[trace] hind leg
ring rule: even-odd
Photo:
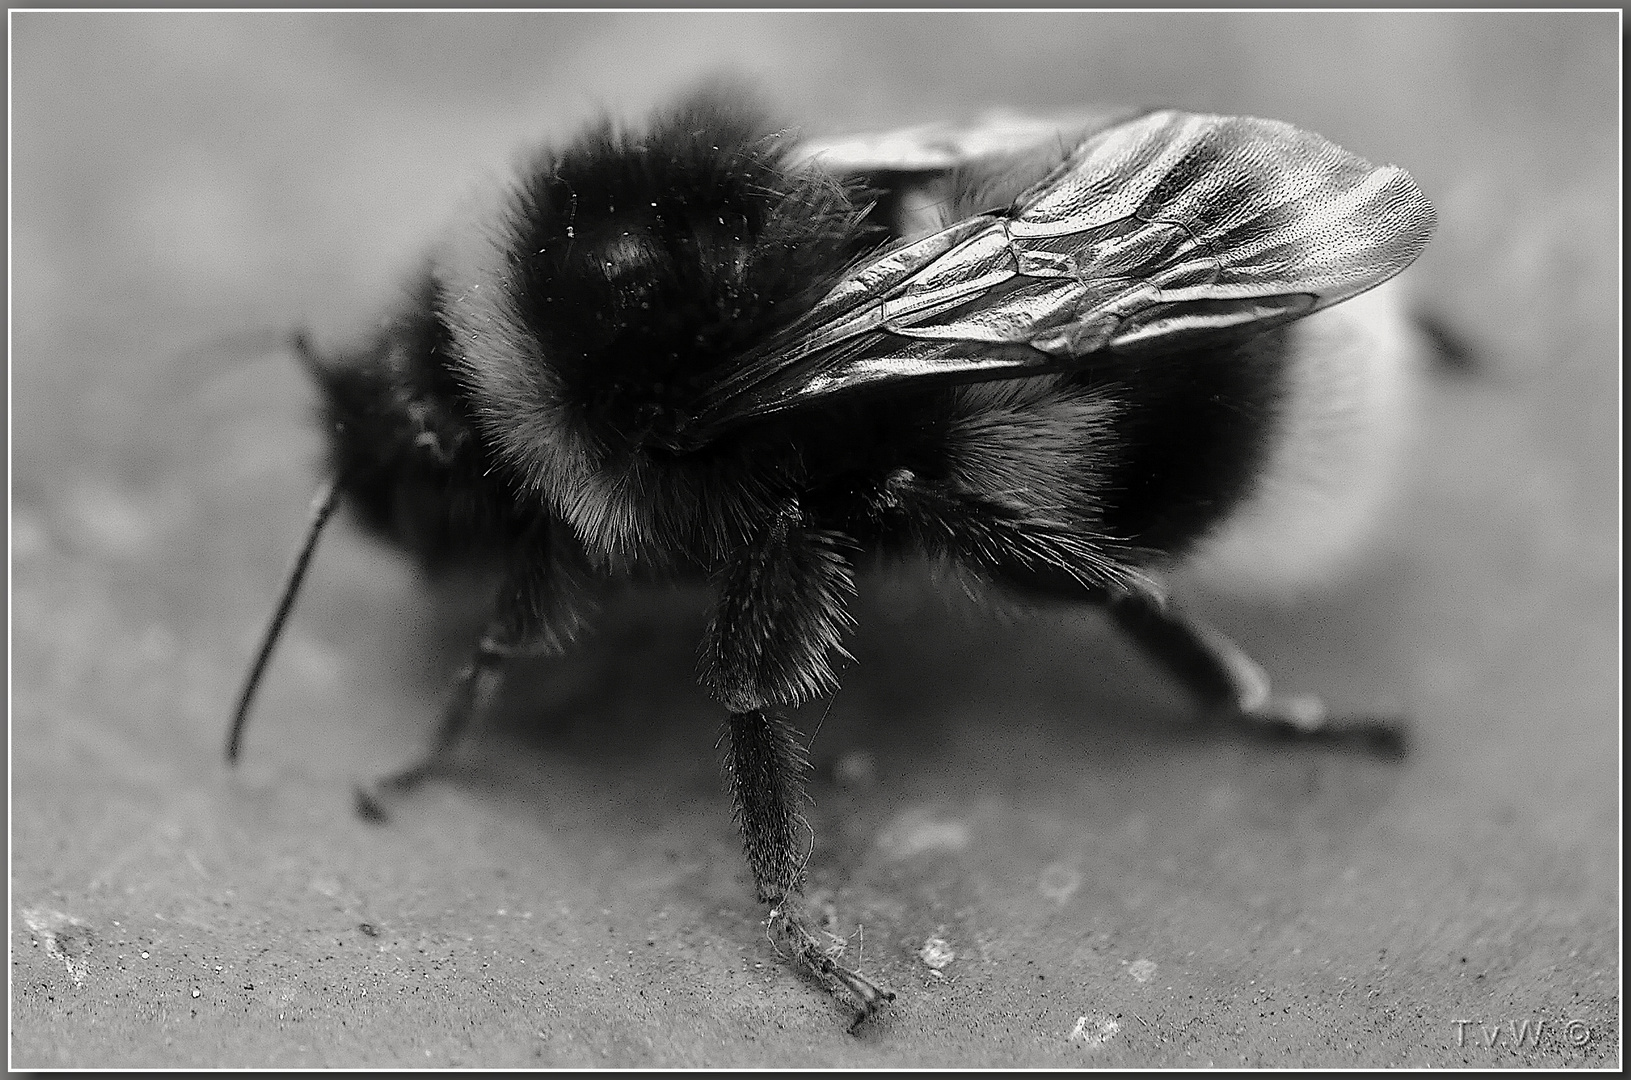
[[[1380,713],[1369,715],[1331,711],[1318,695],[1275,692],[1265,670],[1228,636],[1182,608],[1151,584],[1132,583],[1117,587],[1087,587],[1069,575],[1044,569],[1003,567],[994,575],[1001,584],[1023,596],[1103,606],[1119,629],[1128,636],[1196,698],[1205,712],[1257,735],[1357,745],[1387,757],[1404,752],[1408,731],[1402,717]]]
[[[1356,743],[1385,756],[1403,753],[1407,735],[1402,718],[1383,715],[1356,715],[1331,712],[1317,695],[1275,693],[1263,668],[1226,635],[1186,612],[1153,589],[1134,589],[1112,593],[1104,603],[1115,623],[1194,694],[1207,709],[1254,732],[1271,736],[1308,740]]]

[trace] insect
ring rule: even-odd
[[[1398,747],[1402,731],[1390,717],[1335,717],[1315,697],[1277,694],[1253,659],[1167,598],[1159,577],[1251,505],[1283,457],[1311,452],[1303,412],[1333,410],[1327,386],[1364,383],[1387,359],[1359,337],[1329,350],[1331,315],[1297,321],[1374,287],[1411,263],[1429,239],[1434,212],[1404,170],[1373,166],[1318,136],[1277,121],[1156,111],[1070,127],[1009,121],[801,146],[736,97],[702,93],[633,130],[603,122],[566,147],[530,156],[491,209],[435,251],[402,307],[363,348],[329,357],[296,343],[320,393],[330,475],[238,703],[227,752],[235,760],[252,699],[324,523],[342,501],[365,526],[435,569],[485,562],[499,571],[488,623],[452,688],[428,755],[357,795],[366,816],[434,772],[499,685],[509,657],[561,654],[582,634],[607,583],[632,576],[708,579],[715,604],[701,647],[701,679],[726,714],[725,768],[748,863],[774,939],[796,962],[854,997],[863,1021],[894,995],[841,960],[804,911],[803,749],[783,711],[836,690],[856,573],[878,558],[929,557],[997,590],[1098,604],[1212,711],[1259,730]]]

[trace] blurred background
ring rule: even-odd
[[[1620,21],[1619,13],[1077,14],[156,14],[33,12],[11,14],[12,1065],[16,1066],[799,1065],[1613,1065],[1619,1061]],[[480,618],[475,598],[425,589],[410,568],[341,525],[327,536],[267,683],[237,772],[220,761],[230,703],[301,527],[320,452],[311,392],[282,342],[303,324],[326,346],[365,333],[461,197],[531,144],[564,138],[604,112],[636,120],[680,91],[721,74],[745,77],[784,121],[815,136],[967,116],[995,106],[1042,111],[1124,103],[1278,117],[1412,172],[1439,210],[1438,236],[1405,280],[1418,303],[1472,346],[1477,372],[1430,381],[1396,505],[1365,564],[1322,596],[1272,600],[1190,589],[1189,600],[1254,652],[1287,688],[1407,703],[1417,721],[1415,752],[1402,763],[1248,741],[1188,725],[1185,701],[1088,612],[993,620],[946,611],[913,582],[868,590],[844,692],[798,717],[813,740],[811,897],[900,1002],[855,1038],[842,1005],[786,972],[762,933],[717,767],[718,715],[692,677],[702,598],[680,592],[628,598],[579,656],[521,669],[451,782],[433,786],[383,829],[351,817],[349,785],[416,754]]]

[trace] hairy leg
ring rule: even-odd
[[[814,928],[803,909],[802,896],[809,829],[800,809],[804,798],[802,775],[808,766],[796,732],[789,723],[768,710],[756,709],[730,715],[728,723],[729,750],[726,763],[736,816],[759,900],[770,905],[769,928],[773,943],[799,966],[818,977],[847,990],[860,1006],[856,1027],[895,996],[864,975],[837,962],[842,945]]]
[[[728,710],[726,766],[737,820],[759,901],[768,905],[771,939],[795,964],[830,985],[844,988],[859,1003],[857,1026],[895,996],[862,974],[837,962],[841,944],[820,932],[804,912],[802,894],[810,830],[803,816],[805,756],[794,728],[774,711],[778,705],[792,707],[837,685],[830,659],[850,621],[845,607],[854,587],[842,536],[805,529],[797,504],[791,504],[737,555],[718,578],[718,606],[704,641],[704,682]]]

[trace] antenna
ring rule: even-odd
[[[257,656],[238,700],[237,708],[229,733],[226,750],[228,764],[236,764],[249,709],[265,669],[292,608],[322,530],[340,501],[338,480],[331,479],[320,488],[312,501],[307,529],[302,546],[286,577],[277,609],[263,636]]]

